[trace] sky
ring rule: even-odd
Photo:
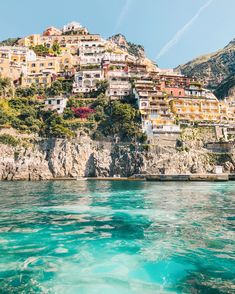
[[[117,33],[122,33],[130,41],[144,46],[148,57],[153,60],[162,68],[173,68],[203,54],[214,52],[223,47],[235,37],[235,20],[234,16],[235,6],[235,0],[42,0],[38,1],[32,0],[0,0],[0,41],[10,37],[21,37],[29,35],[33,33],[41,33],[47,26],[55,26],[59,28],[71,21],[76,21],[88,28],[91,33],[99,33],[105,38]]]

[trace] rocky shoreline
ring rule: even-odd
[[[59,178],[76,178],[91,177],[95,178],[99,177],[103,178],[114,177],[132,177],[135,175],[162,175],[213,174],[215,166],[219,165],[223,167],[223,171],[227,174],[231,174],[235,173],[235,151],[228,154],[220,154],[209,152],[196,140],[197,147],[191,140],[191,147],[186,146],[180,148],[168,147],[160,147],[156,145],[114,143],[100,142],[93,141],[87,137],[72,140],[62,139],[34,139],[33,143],[26,146],[22,145],[15,147],[7,145],[1,144],[0,165],[0,180],[49,180]]]

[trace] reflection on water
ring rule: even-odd
[[[234,234],[234,213],[235,183],[164,183],[80,181],[76,182],[30,182],[0,183],[0,293],[122,293],[235,293],[234,280],[235,273]]]

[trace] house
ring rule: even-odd
[[[104,77],[102,67],[99,65],[96,65],[92,66],[81,67],[81,69],[77,72],[75,74],[73,88],[73,93],[88,93],[97,88],[96,86],[98,81],[103,80]]]
[[[67,103],[68,99],[64,97],[60,96],[56,96],[58,97],[53,97],[49,98],[45,101],[46,109],[48,110],[57,111],[58,114],[62,114],[63,113]]]
[[[38,85],[43,87],[47,87],[52,85],[51,84],[56,78],[57,77],[53,74],[48,73],[44,72],[40,73],[38,73],[32,74],[22,75],[20,79],[21,81],[21,86],[24,87],[29,87],[33,84]]]
[[[82,27],[80,23],[74,21],[72,22],[67,24],[63,26],[62,33],[65,34],[71,33],[88,34],[88,30],[86,28]]]
[[[32,46],[34,47],[38,45],[42,45],[43,44],[41,40],[41,35],[39,34],[34,34],[23,38],[19,40],[18,40],[17,44],[20,46],[30,47]]]
[[[0,75],[3,77],[9,77],[14,81],[19,80],[22,74],[26,74],[27,72],[27,62],[35,61],[36,59],[36,55],[33,50],[31,50],[26,47],[7,46],[4,46],[0,47]]]
[[[47,28],[43,33],[43,36],[58,36],[62,34],[62,31],[61,30],[56,28],[52,26],[52,27]]]
[[[0,63],[2,59],[7,60],[8,60],[14,63],[20,64],[25,63],[28,61],[32,61],[36,60],[36,55],[33,50],[30,50],[30,49],[26,47],[10,46],[1,46],[0,49]]]

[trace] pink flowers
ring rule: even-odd
[[[86,119],[92,114],[96,111],[95,110],[88,107],[73,107],[71,108],[74,113],[75,117],[81,118],[82,119]]]

